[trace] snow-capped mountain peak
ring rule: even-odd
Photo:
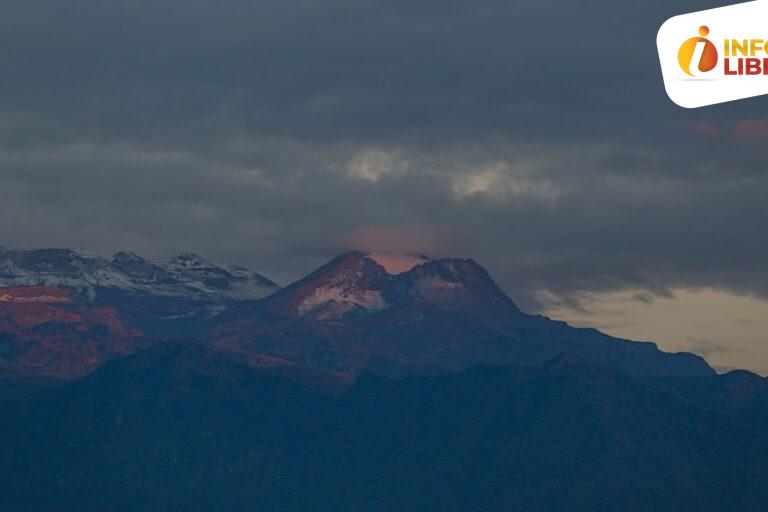
[[[509,298],[496,285],[485,270],[472,260],[456,259],[445,259],[435,260],[425,256],[376,253],[351,252],[336,258],[307,276],[267,299],[267,304],[272,310],[288,316],[309,316],[320,319],[336,319],[344,317],[351,313],[373,313],[392,308],[424,307],[455,311],[487,307],[511,312],[518,310]]]
[[[208,260],[194,253],[188,252],[184,252],[169,258],[167,258],[156,260],[156,262],[161,264],[166,268],[181,268],[185,269],[198,268],[217,268],[214,264]]]
[[[236,275],[226,267],[219,266],[193,253],[184,253],[170,258],[155,260],[146,259],[132,252],[123,251],[110,255],[91,255],[69,249],[38,249],[34,250],[10,250],[0,251],[0,287],[35,286],[48,286],[66,289],[85,299],[95,299],[105,291],[213,301],[237,299],[259,299],[271,294],[280,289],[276,284],[256,273],[240,267]]]
[[[393,277],[379,264],[363,253],[354,251],[340,256],[305,277],[282,290],[270,299],[270,307],[287,315],[313,316],[327,319],[341,317],[352,311],[378,311],[388,306],[381,293],[382,289]]]

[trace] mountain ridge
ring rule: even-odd
[[[457,371],[478,364],[540,364],[560,352],[581,351],[600,364],[639,374],[711,374],[715,372],[701,357],[687,353],[668,354],[659,350],[656,344],[616,339],[592,329],[579,329],[541,316],[527,315],[499,288],[485,269],[470,259],[447,258],[426,260],[403,272],[392,274],[365,253],[354,251],[339,256],[292,284],[256,303],[251,303],[239,310],[234,308],[213,319],[213,338],[218,346],[246,353],[264,353],[288,361],[306,363],[319,368],[356,374],[364,367],[379,367],[383,372],[420,371],[428,372]]]
[[[0,486],[0,508],[17,511],[62,510],[331,510],[535,510],[545,512],[581,510],[763,511],[768,503],[768,379],[741,370],[719,375],[698,355],[662,352],[654,343],[622,340],[521,311],[478,263],[467,259],[406,258],[388,262],[389,269],[365,253],[345,253],[278,292],[261,299],[215,303],[194,299],[104,292],[91,302],[66,289],[41,286],[0,288]],[[209,276],[205,259],[183,254],[168,265],[179,266],[203,284]],[[202,339],[163,339],[162,333],[193,333]],[[137,258],[125,255],[119,257],[129,268]]]
[[[171,337],[195,337],[209,341],[219,350],[228,350],[257,367],[267,366],[293,372],[296,368],[352,378],[365,369],[392,375],[455,372],[480,364],[539,365],[561,352],[581,353],[597,364],[640,375],[707,375],[715,372],[702,358],[689,353],[663,353],[655,344],[616,339],[592,329],[576,329],[564,323],[521,312],[481,265],[470,259],[386,256],[390,271],[370,254],[356,251],[343,254],[282,289],[271,288],[267,297],[242,299],[232,298],[238,283],[272,283],[254,272],[236,266],[230,271],[190,252],[154,262],[127,251],[96,259],[65,249],[0,252],[0,299],[5,296],[14,302],[37,301],[27,309],[66,317],[77,306],[84,318],[103,319],[103,325],[76,328],[60,323],[43,322],[31,331],[12,320],[1,326],[6,354],[29,354],[35,364],[44,363],[54,354],[62,362],[69,351],[73,378],[114,356],[126,355],[132,348]],[[76,364],[80,349],[88,346],[78,329],[90,332],[117,332],[109,326],[120,323],[134,334],[110,338],[120,351],[101,344],[101,355],[88,364]],[[1,300],[10,321],[13,314],[24,314],[23,310]],[[108,308],[114,319],[88,312],[90,308]],[[29,352],[32,341],[48,348],[43,352]]]
[[[235,300],[262,298],[278,290],[279,286],[263,276],[242,267],[217,265],[193,253],[183,253],[169,258],[147,259],[128,251],[120,251],[110,255],[91,255],[71,249],[52,248],[27,250],[11,249],[0,250],[0,287],[29,286],[49,286],[69,289],[85,300],[95,300],[102,289],[118,290],[134,294],[145,294],[188,299],[217,300]]]

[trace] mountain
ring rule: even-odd
[[[210,320],[216,345],[240,353],[261,354],[289,364],[300,363],[327,370],[355,375],[364,369],[390,375],[453,372],[481,364],[513,364],[538,365],[564,351],[581,353],[597,364],[641,375],[709,375],[715,372],[701,357],[686,353],[671,354],[660,351],[655,344],[616,339],[592,329],[578,329],[542,316],[524,314],[496,284],[485,269],[472,260],[412,258],[388,271],[375,255],[353,252],[338,257],[295,283],[258,302],[247,301],[231,305],[228,310]]]
[[[306,277],[287,287],[267,301],[269,308],[287,315],[294,315],[319,319],[339,319],[358,313],[407,308],[420,305],[424,307],[437,307],[448,310],[473,311],[479,314],[489,314],[517,312],[517,308],[492,280],[486,271],[472,260],[415,258],[409,259],[411,266],[398,266],[396,273],[390,272],[375,256],[360,252],[352,252],[336,258]],[[390,265],[391,259],[385,262]]]
[[[73,299],[85,304],[116,308],[132,326],[153,337],[177,336],[196,332],[197,323],[206,317],[217,314],[230,301],[262,298],[278,290],[279,286],[261,275],[242,267],[232,266],[221,267],[193,253],[184,253],[168,259],[149,260],[130,252],[118,252],[110,256],[90,255],[68,249],[37,249],[33,250],[5,250],[0,253],[0,289],[7,287],[46,286],[70,291]]]
[[[338,257],[297,282],[258,299],[261,277],[246,269],[217,266],[191,253],[152,262],[128,253],[93,258],[67,250],[5,252],[0,305],[0,509],[12,511],[272,510],[577,511],[762,511],[768,507],[768,379],[742,370],[718,376],[700,356],[662,352],[655,344],[622,340],[521,311],[482,267],[472,260],[353,252]],[[200,340],[162,337],[192,334]]]
[[[62,248],[28,251],[5,251],[0,260],[0,303],[6,317],[0,354],[0,366],[14,364],[13,375],[23,370],[70,379],[81,376],[106,361],[166,338],[187,336],[211,341],[217,349],[229,351],[241,362],[282,372],[304,372],[313,379],[349,382],[364,370],[392,376],[416,373],[430,374],[460,371],[481,364],[539,365],[561,352],[581,353],[596,364],[640,375],[707,375],[715,373],[701,357],[686,353],[670,354],[660,351],[655,344],[616,339],[592,329],[575,329],[564,323],[522,313],[479,264],[469,259],[435,259],[414,255],[368,254],[356,251],[340,256],[284,289],[244,267],[221,267],[191,253],[153,262],[127,252],[95,257]]]
[[[759,511],[768,508],[768,431],[752,400],[735,401],[746,385],[751,397],[766,396],[768,381],[757,376],[727,375],[679,378],[639,377],[597,366],[579,354],[562,354],[540,366],[516,367],[480,366],[457,373],[432,376],[416,375],[394,379],[363,372],[350,390],[330,392],[234,362],[226,352],[184,340],[160,344],[106,364],[88,377],[9,401],[0,417],[0,507],[14,511],[60,510],[311,510],[324,511],[383,510],[464,511],[500,510],[573,511]],[[727,395],[732,407],[719,407]]]
[[[131,252],[119,252],[109,256],[92,256],[68,249],[38,249],[34,250],[5,250],[0,253],[0,287],[44,286],[68,289],[82,299],[97,300],[101,293],[122,292],[130,294],[213,301],[251,299],[261,298],[275,292],[279,287],[265,277],[241,267],[220,267],[193,253],[184,253],[171,258],[156,260],[145,259]]]
[[[3,288],[0,292],[0,371],[8,381],[11,377],[70,379],[85,375],[106,361],[119,356],[128,355],[152,343],[138,331],[127,326],[116,310],[110,307],[99,307],[75,302],[68,290],[46,287],[23,287],[19,288]]]
[[[196,331],[199,321],[217,313],[233,301],[263,297],[279,289],[277,285],[260,275],[242,267],[216,265],[197,255],[186,253],[162,260],[149,260],[129,252],[119,252],[109,256],[92,256],[68,249],[4,250],[0,251],[0,370],[6,382],[27,377],[73,379],[86,374],[112,358],[129,354],[167,336],[177,336]]]

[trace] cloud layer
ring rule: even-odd
[[[662,297],[672,288],[706,287],[768,297],[767,176],[768,121],[764,97],[690,112],[677,108],[664,96],[655,51],[655,33],[664,18],[720,4],[676,0],[658,6],[626,0],[579,3],[549,0],[507,2],[225,1],[103,2],[78,0],[73,2],[33,1],[5,6],[0,31],[0,235],[4,246],[66,245],[98,250],[132,249],[157,256],[190,249],[218,259],[251,265],[283,282],[303,274],[341,248],[359,243],[379,251],[383,242],[419,251],[474,257],[487,266],[521,305],[536,310],[543,290],[575,305],[581,293],[631,289]]]

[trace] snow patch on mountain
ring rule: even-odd
[[[448,290],[453,289],[459,286],[458,283],[449,281],[439,276],[428,276],[421,279],[417,280],[416,285],[417,290],[424,292],[435,290]]]
[[[113,290],[130,293],[205,300],[258,299],[270,295],[279,289],[277,285],[260,275],[242,267],[222,267],[191,253],[186,253],[167,259],[149,260],[130,252],[119,252],[112,255],[91,255],[68,249],[40,249],[36,250],[8,250],[0,252],[0,287],[44,286],[68,289],[87,299],[95,299],[100,291]]]
[[[381,295],[378,291],[364,290],[345,290],[343,287],[332,286],[328,287],[321,287],[315,290],[313,294],[308,297],[301,302],[298,307],[298,314],[305,315],[321,306],[332,302],[339,305],[354,305],[362,308],[367,311],[378,311],[384,309],[387,305]],[[349,308],[343,308],[345,312]]]

